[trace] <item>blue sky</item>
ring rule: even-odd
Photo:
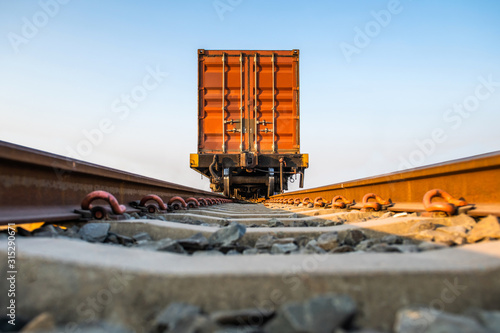
[[[310,154],[310,168],[306,173],[306,187],[313,187],[500,150],[500,1],[315,1],[202,0],[194,1],[122,1],[64,0],[14,1],[0,0],[0,140],[11,142],[190,186],[208,189],[208,182],[189,168],[189,153],[196,151],[197,111],[197,49],[300,49],[301,111],[301,151]],[[135,91],[137,99],[129,101]]]

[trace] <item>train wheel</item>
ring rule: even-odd
[[[267,197],[271,197],[273,194],[274,196],[275,186],[274,170],[275,169],[271,168],[268,170],[270,171],[269,176],[267,192]]]
[[[223,181],[224,183],[224,187],[223,192],[224,196],[230,197],[231,196],[230,185],[230,174],[229,169],[224,169],[224,174],[223,172],[224,177]]]

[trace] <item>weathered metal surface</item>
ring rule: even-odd
[[[75,218],[79,216],[72,211],[80,208],[82,200],[88,193],[98,190],[102,190],[113,194],[120,203],[126,205],[132,201],[139,200],[150,193],[154,193],[167,201],[171,198],[177,196],[189,197],[194,196],[223,197],[213,193],[129,173],[68,158],[5,142],[0,141],[0,224],[6,224],[12,222],[54,221]]]
[[[475,208],[468,213],[472,215],[484,215],[491,214],[500,216],[500,151],[468,158],[456,160],[424,167],[373,177],[304,190],[273,196],[272,199],[285,198],[302,199],[307,197],[314,198],[321,196],[330,201],[337,195],[341,195],[349,201],[355,200],[357,204],[354,208],[362,208],[362,198],[368,193],[375,193],[384,199],[391,200],[394,205],[388,210],[401,211],[425,211],[423,199],[426,192],[433,189],[442,189],[455,198],[463,198],[470,204],[474,204]]]

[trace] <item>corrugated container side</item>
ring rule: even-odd
[[[300,153],[299,120],[299,50],[275,51],[204,50],[198,50],[199,60],[198,98],[199,108],[199,132],[198,153],[237,153],[248,151],[263,153]]]

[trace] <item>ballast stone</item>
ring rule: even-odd
[[[263,309],[265,308],[246,308],[248,309],[230,310],[223,310],[214,312],[209,315],[209,318],[213,321],[221,325],[232,325],[236,326],[243,325],[258,325],[260,326],[269,320],[274,315],[274,311]]]
[[[316,245],[323,249],[327,251],[332,250],[340,245],[339,237],[337,232],[333,231],[333,232],[324,233],[318,237]]]
[[[173,252],[174,253],[186,254],[186,251],[177,241],[167,238],[155,242],[157,251]]]
[[[209,242],[207,238],[201,233],[196,233],[196,234],[188,238],[181,239],[176,241],[183,247],[183,248],[189,251],[196,251],[205,249],[208,246]]]
[[[146,232],[142,232],[133,236],[132,238],[138,243],[145,241],[151,241],[152,239],[150,235]]]
[[[91,242],[103,242],[106,238],[108,234],[110,227],[110,223],[87,223],[80,229],[78,233],[82,239]]]
[[[312,298],[303,302],[296,302],[285,304],[277,311],[277,315],[265,325],[264,332],[269,333],[287,332],[294,333],[329,333],[340,327],[352,317],[356,311],[356,306],[354,301],[350,297],[346,295],[326,294]]]
[[[40,228],[34,231],[32,235],[39,237],[51,237],[53,238],[64,235],[64,231],[63,230],[59,228],[49,224],[50,225],[44,225]]]
[[[220,229],[212,234],[208,240],[209,244],[215,246],[228,246],[236,242],[243,237],[246,231],[246,227],[236,222],[231,222],[229,226]]]
[[[473,243],[481,240],[487,238],[500,239],[500,224],[498,218],[491,215],[487,217],[480,220],[472,229],[467,236],[468,242]]]
[[[292,252],[297,250],[299,248],[293,243],[287,243],[283,244],[275,243],[271,248],[271,253],[274,254],[284,254]]]
[[[275,237],[272,235],[263,235],[257,239],[255,246],[255,248],[260,249],[267,249],[271,248],[274,243]]]
[[[304,249],[303,249],[302,253],[309,254],[325,254],[326,252],[323,248],[319,247],[316,240],[311,240],[306,244]]]
[[[477,224],[475,220],[470,216],[466,214],[459,214],[459,215],[449,218],[450,227],[451,226],[462,226],[469,230],[475,226]]]
[[[359,243],[367,238],[365,234],[360,230],[354,229],[352,230],[348,230],[345,235],[344,240],[343,238],[342,242],[347,245],[354,246],[358,245]]]
[[[464,314],[474,319],[483,326],[491,333],[500,333],[500,311],[488,311],[477,308],[471,308],[466,310]]]
[[[485,333],[489,332],[475,320],[466,316],[456,315],[429,308],[420,308],[408,308],[398,311],[394,326],[394,333],[419,333],[423,332],[432,333],[448,332],[461,333]]]
[[[284,223],[277,219],[273,218],[268,221],[268,226],[272,228],[277,227],[283,227],[285,226]]]
[[[197,316],[201,313],[201,308],[197,306],[192,305],[183,303],[171,303],[168,307],[158,314],[154,321],[153,328],[153,332],[165,332],[174,330],[182,320],[187,319],[193,318]]]

